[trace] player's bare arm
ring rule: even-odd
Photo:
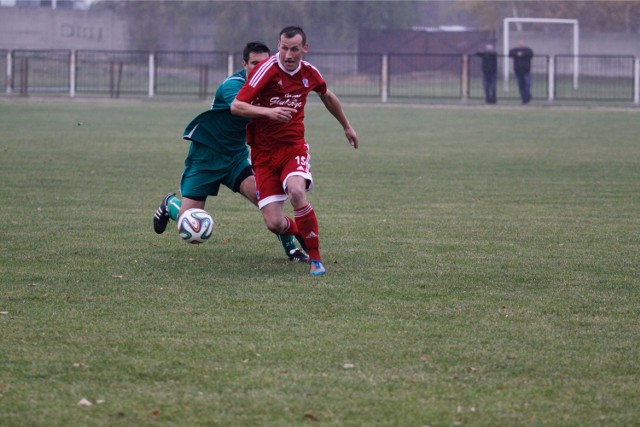
[[[348,141],[353,148],[357,149],[359,145],[357,135],[344,113],[340,102],[337,96],[332,91],[328,90],[322,95],[320,97],[327,110],[336,118],[343,128]]]
[[[289,107],[281,107],[269,108],[255,105],[235,99],[231,105],[231,113],[235,115],[251,118],[267,118],[285,123],[289,122],[296,111],[296,109]]]

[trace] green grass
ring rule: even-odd
[[[351,150],[334,119],[318,105],[307,106],[307,130],[316,187],[310,197],[318,213],[327,276],[310,278],[307,266],[290,264],[253,207],[227,190],[207,202],[217,227],[212,241],[200,246],[184,245],[172,229],[159,237],[152,232],[152,215],[166,191],[176,191],[187,146],[180,138],[183,126],[207,104],[0,100],[0,196],[3,208],[0,217],[0,426],[280,425],[403,426],[501,425],[626,426],[639,424],[640,285],[640,123],[637,112],[530,108],[457,108],[344,106],[361,139],[361,150]],[[83,397],[94,403],[90,408],[77,405]]]

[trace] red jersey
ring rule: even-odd
[[[304,145],[304,109],[309,92],[314,91],[321,95],[327,91],[326,83],[318,70],[308,62],[302,60],[298,68],[292,72],[287,71],[280,63],[278,53],[272,56],[256,66],[251,72],[246,82],[236,96],[238,100],[269,108],[281,106],[291,107],[297,110],[288,123],[284,123],[266,118],[254,118],[247,126],[247,142],[252,148],[260,150],[269,150],[280,145]]]

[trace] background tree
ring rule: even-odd
[[[602,31],[617,31],[629,33],[640,33],[640,2],[634,1],[608,1],[604,0],[594,1],[508,1],[504,2],[484,1],[469,1],[463,0],[455,3],[456,9],[466,12],[477,19],[477,25],[482,29],[496,29],[501,28],[503,19],[509,17],[552,18],[579,19],[581,29],[595,32]],[[526,24],[531,28],[549,31],[551,27],[544,24]]]
[[[112,10],[128,22],[129,34],[134,49],[157,50],[164,48],[169,38],[177,33],[188,35],[196,25],[209,25],[215,36],[216,46],[212,46],[212,50],[236,50],[248,40],[263,40],[274,49],[278,31],[287,25],[299,25],[312,36],[310,44],[322,42],[344,51],[344,44],[352,46],[360,28],[374,28],[378,29],[407,28],[420,23],[418,8],[422,2],[366,1],[182,1],[144,1],[123,0],[119,1],[100,1],[93,4],[92,8]]]
[[[313,50],[356,51],[359,32],[363,29],[403,29],[454,24],[485,30],[500,31],[504,17],[570,18],[579,20],[581,30],[640,33],[640,1],[495,1],[461,0],[453,2],[431,1],[192,1],[162,0],[156,1],[106,0],[93,3],[92,8],[113,10],[127,20],[132,48],[144,50],[162,50],[178,35],[187,39],[199,28],[210,28],[216,44],[206,50],[234,51],[248,40],[262,40],[274,50],[278,31],[286,25],[300,25],[308,32]],[[541,24],[526,24],[528,29],[551,32],[557,30],[557,26]]]

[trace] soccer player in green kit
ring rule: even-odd
[[[208,195],[217,196],[221,183],[234,192],[241,194],[257,207],[257,202],[255,178],[249,160],[249,151],[246,145],[246,124],[250,121],[243,117],[235,116],[230,113],[230,106],[238,92],[245,82],[247,74],[260,62],[270,56],[270,49],[262,42],[249,42],[243,50],[243,69],[228,77],[217,90],[210,110],[200,114],[189,123],[184,131],[183,138],[191,142],[181,180],[180,188],[182,200],[178,199],[174,193],[167,193],[154,215],[154,229],[157,234],[161,234],[165,231],[170,218],[176,222],[182,213],[191,208],[203,209]],[[292,262],[308,262],[308,255],[296,246],[294,235],[278,235],[286,254]]]

